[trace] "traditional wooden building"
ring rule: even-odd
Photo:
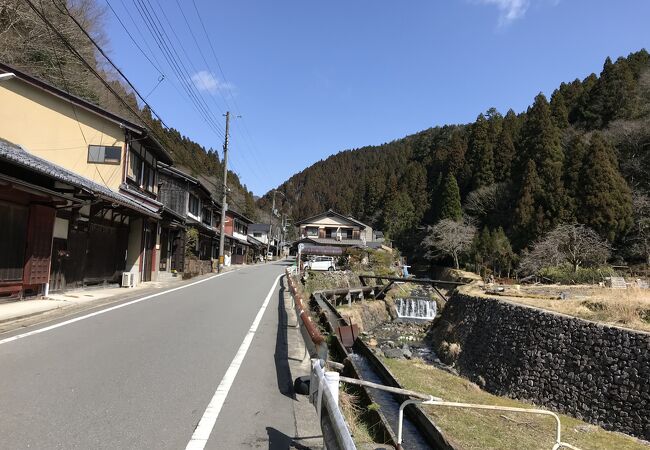
[[[176,168],[160,164],[160,198],[163,205],[163,221],[161,239],[161,271],[174,270],[178,272],[194,272],[205,273],[211,270],[214,263],[218,258],[218,229],[220,221],[220,206],[212,199],[209,188],[196,178]],[[187,229],[196,230],[197,238],[195,242],[188,242]],[[186,261],[185,255],[190,255],[192,262]],[[189,268],[190,264],[198,267]]]
[[[248,239],[248,228],[252,221],[242,214],[229,208],[226,212],[226,222],[224,228],[225,236],[225,246],[224,251],[230,258],[231,264],[242,264],[252,262],[254,256],[249,251],[252,245]]]
[[[119,281],[122,273],[132,274],[126,279],[133,284],[156,279],[159,265],[160,214],[161,204],[158,200],[158,163],[172,164],[171,156],[144,127],[9,66],[0,63],[0,72],[4,75],[0,83],[0,137],[17,145],[27,153],[92,183],[91,192],[101,192],[104,197],[76,208],[57,208],[53,246],[56,257],[52,264],[53,278],[52,288],[56,289]],[[104,198],[108,196],[107,191],[129,201],[119,202]]]
[[[122,272],[126,271],[129,227],[134,218],[150,218],[152,213],[127,197],[32,154],[17,145],[0,138],[0,296],[18,296],[46,294],[49,289],[61,289],[80,280],[96,279],[118,281]]]

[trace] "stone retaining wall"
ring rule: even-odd
[[[609,429],[650,440],[650,334],[600,324],[496,299],[480,298],[457,292],[450,300],[432,329],[433,345],[442,355],[450,343],[460,344],[460,354],[455,355],[455,363],[460,372],[493,393],[530,401]]]

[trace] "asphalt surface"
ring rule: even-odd
[[[275,280],[285,269],[282,263],[249,267],[53,329],[0,344],[0,449],[184,449],[249,330]],[[281,299],[284,282],[282,278],[273,294],[237,375],[227,396],[205,449],[261,448],[288,448],[296,429],[284,327],[277,326],[285,319]],[[38,325],[20,332],[39,330]],[[2,334],[0,341],[12,335]]]

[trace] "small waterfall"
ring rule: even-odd
[[[417,319],[426,320],[432,320],[435,318],[437,311],[437,305],[435,301],[428,299],[409,298],[405,299],[399,298],[396,301],[396,306],[399,318]]]

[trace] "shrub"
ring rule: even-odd
[[[195,256],[195,250],[198,243],[199,237],[199,231],[195,228],[191,227],[186,230],[185,254],[186,257],[190,257]]]
[[[584,268],[586,267],[578,267],[576,270],[569,262],[558,266],[546,267],[539,270],[538,275],[543,278],[553,283],[568,284],[595,284],[604,280],[604,277],[612,276],[614,272],[612,268],[608,266],[594,267]]]

